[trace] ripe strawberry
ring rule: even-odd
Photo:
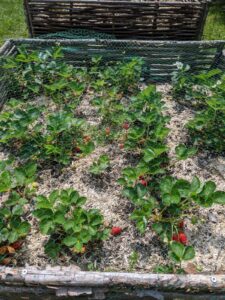
[[[187,237],[185,234],[185,233],[180,232],[182,233],[175,234],[172,236],[172,240],[175,241],[182,243],[183,245],[187,245],[188,242]]]
[[[16,250],[22,249],[21,248],[23,243],[19,241],[12,243],[10,246]]]
[[[111,130],[110,129],[108,126],[105,130],[105,134],[108,135],[110,135]]]
[[[142,176],[139,176],[139,180],[144,180],[144,176],[140,175]]]
[[[184,227],[184,221],[183,220],[179,222],[178,227],[181,229],[185,228]]]
[[[112,227],[111,232],[112,235],[114,236],[118,235],[122,232],[122,228],[120,227]]]
[[[81,151],[80,147],[75,147],[75,151],[78,153],[82,152]]]
[[[126,122],[122,125],[123,129],[128,130],[130,126],[128,122]]]
[[[124,149],[124,144],[120,144],[119,147],[121,150]]]
[[[141,184],[146,187],[148,184],[146,180],[142,179],[140,180],[140,184]]]

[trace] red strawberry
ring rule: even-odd
[[[22,246],[23,243],[19,241],[12,243],[10,246],[16,250],[19,250]]]
[[[75,147],[75,151],[78,153],[82,152],[81,151],[80,147]]]
[[[188,242],[187,237],[185,234],[185,233],[180,232],[182,233],[175,234],[172,236],[172,240],[175,241],[182,243],[183,245],[187,245]]]
[[[111,232],[112,235],[114,236],[118,235],[122,232],[122,228],[120,227],[112,227]]]
[[[108,126],[105,130],[105,134],[108,135],[110,135],[111,130],[110,129]]]
[[[183,220],[179,222],[178,227],[181,229],[185,228],[184,227],[184,221]]]
[[[122,129],[128,130],[130,126],[128,122],[125,122],[122,127],[124,128]]]
[[[146,187],[148,184],[146,180],[142,179],[140,180],[140,184],[141,184]]]
[[[119,147],[121,150],[124,149],[124,144],[120,144]]]
[[[139,180],[144,180],[144,176],[140,175],[142,176],[139,176]]]

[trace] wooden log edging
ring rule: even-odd
[[[154,289],[162,291],[188,291],[194,293],[204,292],[223,293],[225,292],[225,275],[216,275],[194,274],[185,275],[167,274],[152,274],[130,273],[108,272],[90,272],[80,271],[78,267],[74,266],[66,267],[48,267],[45,269],[39,269],[32,266],[28,266],[24,268],[20,268],[0,267],[0,285],[48,287],[57,288],[61,287],[78,288],[111,288],[120,286],[129,288],[129,287],[150,289]]]

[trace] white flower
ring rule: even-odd
[[[219,80],[212,86],[213,88],[217,87],[217,86],[222,84],[223,83]]]
[[[182,70],[183,68],[183,63],[179,62],[176,62],[175,65],[176,66],[178,70]]]

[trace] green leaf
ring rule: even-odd
[[[165,194],[169,194],[171,193],[174,182],[173,178],[168,176],[167,176],[163,178],[160,183],[160,188],[161,192]]]
[[[208,198],[209,197],[212,195],[216,188],[216,184],[215,183],[211,181],[207,181],[203,187],[203,189],[201,193],[201,196]]]
[[[155,158],[159,157],[159,156],[167,151],[167,146],[166,146],[162,144],[156,144],[150,143],[148,146],[148,148],[144,150],[144,156],[143,158],[145,162],[149,162]]]
[[[74,245],[75,249],[79,252],[82,250],[83,244],[79,241],[77,240],[76,244]]]
[[[141,184],[137,184],[136,188],[137,192],[137,194],[138,198],[142,198],[146,195],[147,191],[147,188]]]
[[[9,231],[7,228],[3,228],[0,232],[0,241],[2,242],[3,240],[3,242],[7,240],[8,240],[10,232]]]
[[[52,218],[53,217],[53,213],[51,209],[37,209],[33,211],[33,215],[37,218],[41,220],[48,219]]]
[[[20,169],[16,169],[14,172],[14,176],[16,180],[16,186],[21,186],[25,185],[26,177],[24,171]]]
[[[15,230],[10,232],[9,231],[9,235],[7,237],[9,243],[13,243],[19,239],[19,235]]]
[[[182,244],[178,242],[173,241],[172,243],[171,241],[170,247],[171,251],[181,260],[182,260],[185,250],[185,246]]]
[[[224,205],[225,203],[225,192],[221,191],[217,191],[213,194],[212,199],[213,197],[213,202],[219,204]]]
[[[37,164],[36,164],[32,162],[29,162],[31,163],[26,164],[24,168],[25,172],[27,178],[32,180],[31,183],[33,180],[37,170]]]
[[[190,191],[193,193],[197,194],[201,192],[202,188],[201,182],[200,181],[198,177],[196,176],[194,176],[191,183],[190,187]]]
[[[129,187],[125,188],[124,188],[122,192],[123,196],[124,196],[133,201],[137,199],[138,198],[135,190],[133,189],[135,188]]]
[[[184,160],[190,157],[191,157],[197,153],[197,148],[191,147],[193,148],[188,148],[183,144],[178,145],[175,149],[175,151],[177,155],[179,160]]]
[[[12,210],[12,214],[14,215],[18,215],[19,216],[23,214],[23,207],[20,205],[15,205]]]
[[[18,228],[17,229],[18,234],[23,237],[24,237],[29,233],[31,226],[28,222],[22,222]]]
[[[154,223],[153,225],[152,223],[152,228],[156,233],[160,235],[163,231],[163,227],[161,223]]]
[[[183,260],[190,260],[194,258],[195,256],[195,251],[193,247],[191,246],[187,246],[185,249],[185,251],[183,255]]]
[[[86,144],[80,145],[80,148],[83,154],[87,155],[93,152],[95,148],[95,144],[94,143],[90,141],[90,142]]]
[[[59,196],[59,191],[58,190],[54,190],[54,192],[53,190],[48,198],[49,200],[52,204],[55,203]]]
[[[11,177],[9,172],[7,171],[3,171],[0,175],[0,192],[8,192],[6,191],[10,190],[11,186]]]
[[[180,197],[179,193],[174,193],[172,194],[164,194],[162,197],[163,203],[168,206],[170,206],[172,204],[178,204],[180,201]]]
[[[53,220],[45,219],[41,221],[39,225],[41,233],[45,235],[46,235],[50,234],[53,229],[54,231],[54,225],[52,221]]]
[[[109,166],[109,161],[110,161],[108,156],[106,155],[101,155],[97,161],[93,163],[89,170],[92,174],[98,175],[105,171]]]
[[[66,222],[62,224],[65,231],[67,231],[71,229],[72,227],[73,229],[74,224],[74,220],[66,220]]]
[[[62,242],[62,243],[68,247],[70,247],[74,246],[77,242],[77,237],[72,236],[68,236],[64,238]]]
[[[156,155],[153,149],[149,148],[147,149],[145,149],[144,152],[144,158],[143,158],[145,162],[149,162],[155,158],[156,156]]]
[[[53,259],[57,258],[61,249],[61,245],[55,241],[54,240],[50,240],[45,244],[44,249],[45,247],[45,253],[50,257]]]
[[[64,214],[60,212],[56,212],[54,216],[54,219],[53,219],[55,223],[60,224],[62,225],[66,223],[66,220]]]

